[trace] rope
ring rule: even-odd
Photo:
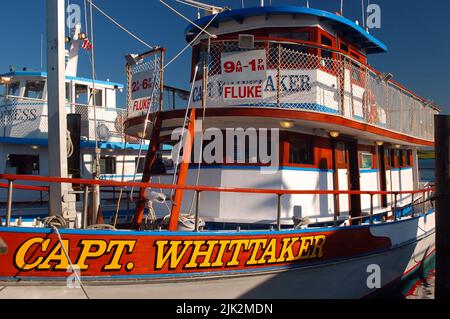
[[[164,69],[177,59],[180,56],[190,47],[191,47],[194,42],[203,34],[203,31],[202,31],[187,45],[174,57],[165,65],[163,69]],[[216,13],[208,23],[205,27],[205,29],[209,27],[209,26],[214,20],[218,15],[220,13]]]
[[[206,115],[206,100],[203,104],[202,125],[201,137],[200,142],[199,157],[199,161],[197,169],[196,183],[195,184],[197,187],[199,184],[200,175],[201,169],[201,164],[203,160],[203,155],[202,157],[203,151],[204,138]],[[208,78],[208,69],[207,60],[204,60],[204,68],[203,72],[205,72],[206,82],[207,84]],[[193,194],[189,211],[189,214],[191,214],[193,209],[194,203],[196,196],[195,191]],[[208,38],[208,57],[210,54],[210,38]],[[206,99],[206,95],[204,98]]]
[[[217,39],[217,35],[212,34],[207,31],[188,18],[186,17],[175,9],[166,3],[162,0],[159,1],[164,4],[167,7],[178,15],[182,17],[182,18],[190,23],[195,26],[202,31],[206,33],[211,37],[215,39],[216,37]]]
[[[66,248],[63,243],[60,233],[58,229],[55,225],[52,225],[51,227],[55,232],[57,235],[59,242],[64,253],[66,257],[70,264],[71,268],[81,287],[87,299],[90,299],[84,286],[78,274],[75,270],[74,266],[66,249]]]
[[[96,9],[103,15],[113,23],[125,32],[142,44],[146,46],[150,49],[153,49],[154,47],[150,45],[141,39],[123,26],[106,13],[97,6],[90,0],[84,0],[87,1]]]
[[[147,129],[148,123],[149,118],[153,102],[154,102],[154,95],[157,88],[156,84],[155,86],[154,84],[150,100],[151,101],[148,108],[144,125],[142,135],[142,137],[140,141],[140,145],[136,164],[133,177],[133,182],[135,182],[138,168],[139,166],[141,155],[142,153],[143,141],[145,141],[145,137]],[[157,80],[157,76],[160,76],[160,72],[164,72],[161,69],[159,73],[155,73],[153,81],[155,84]],[[130,196],[133,201],[133,197],[134,187],[132,187]],[[156,124],[156,118],[158,117],[155,117],[152,122],[153,128]],[[156,58],[155,57],[155,66],[157,62]],[[159,85],[158,88],[159,90]]]
[[[188,115],[195,85],[195,81],[198,71],[198,64],[195,68],[194,75],[192,83],[191,88],[189,99],[185,114],[182,130],[180,140],[180,147],[177,151],[176,162],[174,166],[174,173],[172,181],[172,184],[175,184],[175,181],[177,173],[179,162],[181,148],[183,144],[184,139],[184,135],[186,127]],[[171,197],[169,198],[173,198],[173,194],[174,190],[172,188],[171,193]]]

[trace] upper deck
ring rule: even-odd
[[[194,23],[217,37],[211,37],[196,26],[190,25],[186,30],[186,39],[193,47],[191,79],[194,83],[191,105],[198,108],[204,105],[218,116],[221,109],[227,109],[228,113],[244,108],[247,115],[252,108],[255,115],[260,117],[262,108],[272,110],[283,118],[288,118],[296,113],[282,111],[298,111],[295,117],[312,114],[326,116],[327,122],[344,123],[335,125],[335,129],[345,126],[359,127],[359,133],[351,132],[355,136],[378,140],[388,136],[396,136],[391,142],[406,142],[417,145],[433,145],[433,116],[440,111],[433,103],[407,89],[392,79],[392,74],[378,71],[369,65],[367,59],[370,54],[387,52],[387,46],[355,23],[339,15],[320,10],[293,6],[270,6],[226,11],[199,19]],[[367,131],[383,133],[368,135]],[[131,128],[133,120],[125,124]],[[130,129],[131,134],[137,130],[141,129]],[[134,122],[139,123],[138,115]]]

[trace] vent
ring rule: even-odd
[[[254,49],[254,36],[252,35],[240,34],[239,37],[239,48],[244,49]]]

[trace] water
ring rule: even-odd
[[[435,174],[434,170],[435,166],[435,160],[433,159],[419,159],[419,172],[421,181],[432,182],[436,181],[435,180]]]
[[[385,299],[434,299],[435,266],[435,259],[434,256],[428,260],[415,272],[393,286],[386,289],[381,293],[374,296],[374,298]],[[435,182],[435,163],[434,159],[419,159],[419,168],[420,180],[423,182]]]

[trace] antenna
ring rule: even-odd
[[[310,7],[309,2],[309,0],[306,0],[306,7],[309,8]]]
[[[341,16],[343,16],[343,12],[344,0],[341,0],[340,12]]]
[[[364,29],[366,24],[365,17],[364,2],[364,0],[361,0],[362,10],[362,26]]]
[[[264,7],[264,0],[260,0],[260,6],[263,7]]]

